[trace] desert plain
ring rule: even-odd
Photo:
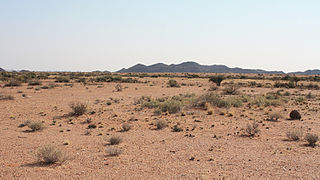
[[[75,75],[71,73],[48,73],[45,78],[37,78],[37,74],[31,78],[23,79],[19,78],[29,73],[14,73],[11,77],[6,74],[0,83],[0,138],[0,179],[320,179],[320,147],[316,144],[309,144],[306,135],[318,136],[320,128],[319,116],[320,98],[318,81],[311,81],[309,76],[300,77],[299,81],[292,82],[283,75],[252,75],[240,78],[238,74],[225,74],[220,87],[209,78],[217,74],[198,74],[191,76],[183,73],[155,74],[119,74],[79,73]],[[38,154],[40,150],[48,145],[55,148],[63,158],[53,162],[48,162]],[[302,118],[291,119],[289,113],[296,109]],[[83,104],[82,111],[78,115],[72,107]],[[39,128],[32,129],[31,123],[38,123]],[[18,79],[18,85],[9,82]],[[110,139],[116,139],[117,143],[112,143]],[[296,139],[289,135],[295,134]]]

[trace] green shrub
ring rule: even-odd
[[[216,83],[218,87],[219,86],[220,86],[222,81],[226,78],[225,77],[221,75],[217,75],[219,76],[213,76],[209,77],[209,81],[212,82]]]

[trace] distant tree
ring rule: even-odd
[[[300,81],[300,78],[296,76],[294,76],[291,78],[291,82],[292,80],[295,84],[296,87],[298,85],[298,81]]]
[[[225,77],[221,75],[217,75],[219,76],[211,76],[209,79],[210,82],[213,82],[217,84],[217,86],[220,86],[222,81],[226,78]]]

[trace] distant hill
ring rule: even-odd
[[[127,69],[124,68],[117,72],[147,72],[145,73],[152,72],[180,72],[201,73],[239,73],[270,74],[284,74],[284,72],[280,71],[268,71],[257,69],[250,69],[234,68],[230,68],[224,65],[201,65],[195,62],[184,62],[180,64],[174,64],[168,65],[161,63],[159,63],[148,66],[142,64],[138,64],[131,67]]]
[[[316,70],[309,70],[302,72],[298,71],[300,72],[291,72],[287,74],[290,74],[305,75],[320,75],[320,70],[318,69],[314,69]]]
[[[5,72],[5,70],[1,68],[0,67],[0,72]]]

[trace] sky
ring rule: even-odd
[[[194,61],[204,65],[222,64],[231,67],[235,67],[272,70],[281,70],[287,72],[311,69],[320,69],[320,0],[314,0],[152,0],[19,0],[0,0],[0,67],[9,70],[19,70],[24,69],[38,71],[83,71],[104,70],[115,71],[132,66],[138,63],[149,65],[157,63],[176,64],[188,61]]]

